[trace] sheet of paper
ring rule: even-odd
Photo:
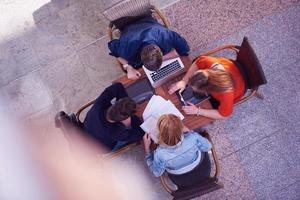
[[[155,118],[159,119],[159,117],[165,114],[173,114],[177,116],[182,120],[184,119],[184,117],[181,113],[169,99],[168,101],[166,101],[163,105],[163,106],[158,109],[157,110],[157,111],[152,113],[152,114]]]
[[[150,136],[155,143],[157,143],[158,131],[157,126],[156,128],[157,121],[158,119],[153,116],[148,117],[140,126],[145,132],[150,134]]]
[[[153,96],[150,100],[144,111],[143,116],[144,121],[141,127],[145,132],[150,133],[151,138],[156,142],[157,142],[158,131],[156,126],[157,124],[158,119],[164,114],[173,114],[177,116],[183,121],[184,117],[181,113],[170,100],[166,100],[159,96]]]
[[[143,113],[143,116],[142,116],[144,120],[150,117],[152,113],[156,111],[160,106],[165,105],[163,104],[167,101],[162,97],[157,95],[153,95],[149,101]]]

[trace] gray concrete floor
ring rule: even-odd
[[[253,1],[239,0],[201,1],[194,0],[164,1],[154,1],[163,11],[171,22],[171,28],[177,31],[186,38],[192,49],[191,55],[195,56],[204,51],[220,45],[229,43],[240,44],[244,35],[248,36],[263,66],[268,83],[259,90],[266,96],[264,100],[254,98],[235,108],[232,118],[222,121],[218,121],[206,127],[212,133],[222,165],[221,178],[225,188],[203,196],[198,199],[300,199],[299,128],[300,94],[298,89],[300,73],[300,43],[300,2],[291,0],[283,1],[261,0]],[[58,110],[73,112],[86,102],[96,97],[115,78],[122,75],[114,59],[108,55],[106,31],[107,22],[101,13],[115,3],[120,1],[74,0],[29,0],[25,2],[18,0],[0,1],[0,97],[6,100],[5,110],[19,119],[30,123],[39,128],[40,132],[38,136],[41,143],[67,146],[67,142],[61,133],[53,134],[53,117]],[[153,182],[158,199],[170,199],[169,195],[163,191],[159,182],[145,169],[146,176]],[[142,148],[138,148],[123,156],[129,157],[144,168]],[[86,46],[97,39],[96,43]]]

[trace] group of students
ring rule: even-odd
[[[155,176],[160,176],[166,171],[171,179],[184,185],[190,185],[210,175],[210,164],[207,152],[211,149],[211,145],[208,140],[192,130],[184,126],[182,122],[177,116],[170,114],[164,115],[159,118],[157,125],[159,131],[158,140],[158,147],[153,151],[150,150],[151,140],[148,133],[144,133],[140,126],[142,122],[140,118],[135,115],[137,105],[127,94],[124,87],[121,83],[115,83],[105,89],[88,112],[84,122],[84,128],[86,133],[92,136],[106,146],[109,150],[114,151],[131,142],[139,141],[143,139],[146,163]],[[108,44],[111,54],[117,58],[122,64],[127,73],[128,79],[135,79],[139,78],[140,74],[138,70],[142,65],[151,70],[157,70],[161,65],[162,61],[179,56],[188,56],[189,52],[189,47],[185,39],[177,33],[166,28],[160,24],[152,17],[146,17],[133,22],[121,30],[122,34],[120,38],[111,40]],[[230,116],[233,110],[234,103],[238,101],[243,95],[245,90],[245,85],[242,75],[233,61],[223,58],[219,58],[204,56],[200,56],[194,61],[182,80],[171,85],[168,92],[171,94],[178,90],[182,90],[189,84],[195,92],[208,94],[211,96],[210,101],[212,105],[213,109],[205,109],[190,103],[182,108],[186,114],[191,115],[203,116],[214,119],[224,119]]]

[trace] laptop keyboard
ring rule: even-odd
[[[180,62],[179,64],[178,60],[175,60],[175,61],[154,72],[153,71],[150,75],[153,81],[156,82],[171,74],[176,71],[180,69],[181,69]]]

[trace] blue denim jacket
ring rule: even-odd
[[[159,145],[155,151],[149,154],[145,157],[147,165],[154,175],[158,177],[162,175],[165,170],[177,170],[193,163],[197,159],[199,155],[199,151],[203,152],[207,152],[211,149],[211,145],[207,139],[201,136],[197,133],[191,130],[190,132],[183,134],[182,140],[177,144],[173,146]]]

